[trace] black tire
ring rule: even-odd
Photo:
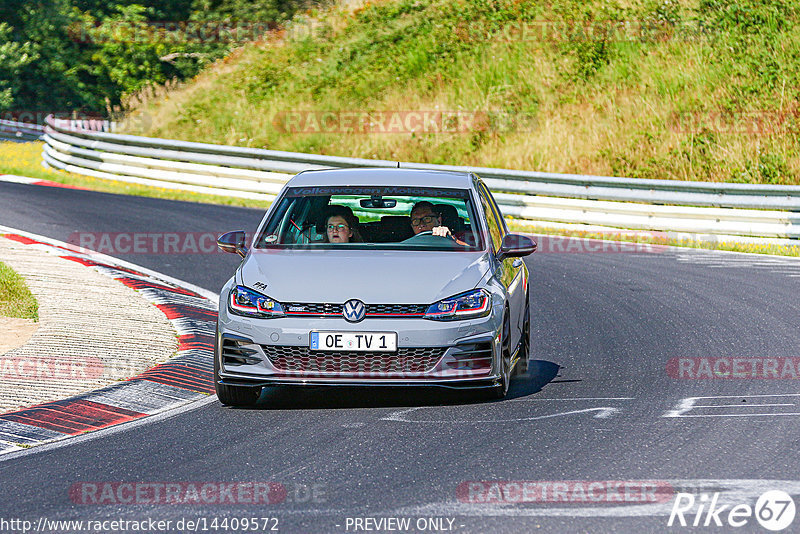
[[[214,356],[214,380],[216,393],[219,400],[223,405],[234,406],[253,406],[258,400],[263,389],[259,386],[233,386],[220,383],[219,370],[219,359],[217,353]]]
[[[254,387],[250,386],[230,386],[216,382],[215,387],[218,398],[223,405],[234,406],[251,406],[256,404],[260,396],[262,388],[258,386]]]
[[[508,392],[510,383],[511,373],[510,367],[511,363],[510,328],[508,312],[506,312],[503,323],[501,359],[501,368],[500,372],[501,378],[501,383],[490,390],[489,398],[498,400],[505,398]]]
[[[519,359],[515,367],[514,376],[525,375],[528,373],[528,365],[530,353],[530,305],[526,304],[523,326],[521,347]]]

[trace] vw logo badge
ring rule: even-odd
[[[344,304],[343,313],[344,318],[349,322],[358,322],[364,319],[366,311],[366,307],[362,301],[355,299],[351,299]]]

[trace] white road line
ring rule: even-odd
[[[29,185],[37,183],[37,182],[46,181],[42,179],[37,179],[15,175],[4,174],[0,174],[0,181],[14,183],[25,184]]]
[[[478,420],[457,419],[437,420],[412,420],[405,417],[406,415],[426,407],[416,407],[408,409],[394,412],[380,420],[397,422],[423,424],[440,424],[447,423],[468,424],[503,423],[540,420],[564,416],[584,413],[597,412],[593,417],[603,419],[608,418],[622,410],[612,407],[600,407],[583,409],[531,417],[504,419]]]
[[[742,395],[729,395],[711,396],[689,397],[686,399],[705,399],[742,398],[756,398],[779,397],[800,397],[800,393],[788,393],[786,394],[764,394]]]
[[[780,416],[795,415],[800,415],[800,413],[783,413],[761,414],[711,414],[685,415],[689,412],[696,408],[713,406],[700,406],[696,405],[697,401],[704,400],[727,399],[742,399],[759,398],[763,399],[779,397],[793,398],[800,397],[800,394],[794,393],[789,394],[772,394],[750,395],[688,397],[681,399],[673,409],[667,411],[662,417],[666,418],[703,417],[752,417],[768,415]],[[737,402],[736,407],[743,406]],[[723,405],[715,405],[714,407]],[[767,404],[761,405],[766,406]]]
[[[778,404],[780,403],[772,404],[748,404],[744,403],[742,404],[737,404],[715,405],[694,405],[693,408],[713,408],[736,407],[746,407],[769,406],[795,406],[797,405],[792,403],[784,404]]]
[[[717,417],[748,417],[771,416],[800,416],[800,412],[794,412],[790,413],[767,413],[745,414],[712,414],[692,415],[688,415],[672,416],[678,418],[694,418]]]
[[[630,397],[598,397],[596,398],[551,398],[511,399],[507,402],[522,402],[545,401],[590,401],[613,400],[633,400],[636,398]]]

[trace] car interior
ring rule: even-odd
[[[461,205],[460,211],[453,203],[445,203],[435,198],[406,198],[388,199],[385,206],[380,204],[370,205],[368,199],[353,197],[323,196],[294,198],[281,218],[277,228],[263,234],[261,240],[262,246],[269,244],[303,244],[326,243],[326,223],[331,211],[335,210],[357,223],[353,229],[352,243],[401,243],[415,236],[411,225],[410,210],[414,203],[420,200],[430,201],[434,207],[434,211],[441,216],[442,225],[448,227],[455,238],[469,245],[475,245],[477,241],[468,218],[466,203],[462,200],[452,200]]]

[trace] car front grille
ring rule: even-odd
[[[374,304],[370,305],[366,305],[366,316],[377,315],[384,315],[388,316],[393,315],[424,315],[429,307],[428,305],[408,305],[386,304]]]
[[[378,373],[424,373],[433,369],[444,354],[447,349],[443,347],[429,348],[400,348],[396,353],[367,351],[312,351],[307,347],[262,345],[262,349],[273,366],[278,370],[292,372],[349,374]]]
[[[412,317],[416,316],[420,317],[424,315],[430,305],[424,304],[366,304],[366,317]],[[329,316],[341,316],[343,312],[343,304],[323,303],[287,303],[282,305],[286,311],[287,315],[294,316],[324,317]]]
[[[284,305],[287,315],[306,315],[313,316],[336,315],[342,315],[343,311],[343,304],[319,303],[289,303]]]

